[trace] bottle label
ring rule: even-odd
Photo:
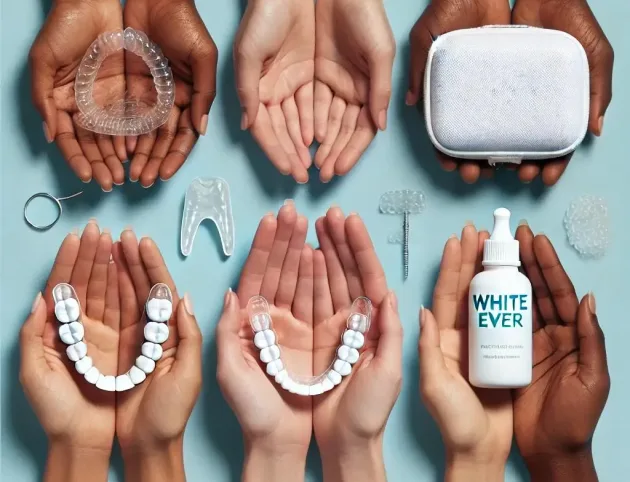
[[[524,328],[523,323],[523,315],[530,310],[530,303],[528,294],[473,294],[472,299],[478,329],[495,329]]]

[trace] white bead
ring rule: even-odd
[[[142,370],[136,366],[132,366],[128,373],[133,384],[137,385],[143,382],[146,378],[146,373]]]
[[[325,377],[322,382],[323,392],[325,392],[329,391],[333,389],[335,385],[333,383],[328,377]]]
[[[87,356],[86,356],[79,360],[75,363],[75,368],[78,373],[82,375],[85,375],[90,368],[92,368],[93,364],[91,357]]]
[[[266,370],[267,374],[274,377],[281,371],[285,368],[284,367],[281,359],[277,359],[267,363]]]
[[[327,376],[330,381],[335,385],[337,385],[341,382],[342,378],[342,377],[339,373],[332,369],[327,372]]]
[[[55,305],[55,315],[58,321],[62,323],[67,323],[75,321],[79,319],[80,315],[80,310],[79,305],[76,299],[72,298],[67,299],[58,301]]]
[[[66,348],[66,352],[68,357],[71,361],[76,362],[83,358],[87,355],[87,345],[82,341],[75,344],[70,345]]]
[[[355,348],[351,348],[345,345],[341,345],[337,351],[337,355],[340,360],[346,361],[351,364],[353,364],[357,362],[359,358],[359,352]]]
[[[269,329],[270,325],[270,318],[269,314],[265,313],[261,313],[254,316],[251,320],[251,324],[254,331],[258,332]]]
[[[164,323],[156,322],[150,322],[145,325],[144,332],[144,336],[147,341],[160,344],[164,343],[168,339],[169,335],[169,330],[168,326]]]
[[[85,380],[89,383],[93,385],[96,384],[100,376],[100,371],[94,366],[92,366],[84,375]]]
[[[359,349],[363,346],[364,342],[364,337],[362,333],[354,330],[346,330],[343,335],[343,344],[347,346],[352,348]]]
[[[167,322],[170,318],[172,314],[172,304],[168,299],[163,299],[153,298],[148,301],[146,305],[147,316],[151,321],[156,322]]]
[[[282,384],[285,379],[287,378],[288,374],[289,373],[285,370],[281,370],[278,374],[275,375],[275,382],[279,384]]]
[[[334,363],[333,367],[336,372],[343,376],[347,376],[351,373],[352,369],[352,367],[348,362],[338,359],[334,361]]]
[[[260,353],[260,360],[264,363],[268,363],[279,358],[280,358],[280,351],[278,345],[273,345],[262,349]]]
[[[274,345],[276,340],[275,333],[271,330],[264,330],[255,334],[254,339],[254,343],[257,348],[262,349]]]
[[[96,387],[104,391],[112,392],[115,391],[115,376],[107,376],[100,374],[100,375],[96,383]]]
[[[352,330],[356,331],[365,332],[367,328],[367,316],[363,315],[359,313],[355,313],[350,316],[348,323],[348,327]]]
[[[135,386],[131,379],[129,374],[124,374],[116,377],[115,382],[115,388],[117,392],[121,392],[126,391],[131,389]]]
[[[323,385],[321,382],[313,385],[309,387],[309,395],[314,396],[321,394],[324,392]]]
[[[302,383],[298,383],[297,385],[296,383],[296,389],[295,393],[301,396],[309,396],[310,388],[309,386]]]
[[[84,335],[84,329],[82,324],[78,322],[69,322],[71,323],[64,324],[59,327],[59,334],[61,339],[65,344],[70,345],[77,343],[83,339]]]
[[[136,367],[137,367],[147,374],[149,374],[153,372],[155,368],[155,361],[143,355],[140,355],[136,360]]]
[[[162,356],[163,352],[162,345],[150,342],[145,342],[141,348],[141,353],[148,358],[153,359],[151,360],[158,361]]]

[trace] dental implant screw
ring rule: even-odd
[[[403,242],[403,258],[404,276],[404,280],[408,279],[409,263],[409,232],[410,228],[409,223],[409,212],[404,210],[403,227],[403,233],[404,237]]]

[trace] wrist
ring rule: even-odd
[[[350,443],[337,442],[328,444],[324,447],[319,446],[324,477],[326,481],[338,482],[359,480],[367,482],[380,482],[386,480],[382,446],[382,437],[373,439],[357,441]]]
[[[83,482],[88,479],[94,482],[106,482],[108,478],[109,464],[111,449],[78,447],[67,443],[55,441],[49,443],[44,482]]]
[[[590,447],[580,450],[572,452],[560,453],[548,453],[531,455],[524,458],[530,474],[532,482],[565,482],[595,482],[598,480]]]
[[[446,461],[445,482],[457,482],[461,481],[468,482],[503,482],[506,462],[506,460],[485,460],[484,458],[466,454],[466,455],[447,453]]]
[[[125,480],[130,480],[136,482],[185,482],[185,474],[183,462],[183,438],[178,439],[158,446],[144,447],[140,445],[128,446],[122,449],[122,453],[124,464]]]
[[[242,482],[253,482],[261,480],[272,480],[275,482],[288,482],[303,481],[305,477],[305,472],[306,458],[308,447],[296,446],[282,446],[270,443],[252,442],[245,440],[245,453],[242,477]]]

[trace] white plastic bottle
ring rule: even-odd
[[[530,280],[520,272],[519,243],[513,236],[510,230],[510,212],[503,207],[494,211],[494,226],[490,239],[486,240],[484,246],[483,261],[484,271],[476,275],[470,284],[469,297],[469,381],[473,386],[488,388],[517,388],[529,385],[532,377],[532,290]]]

